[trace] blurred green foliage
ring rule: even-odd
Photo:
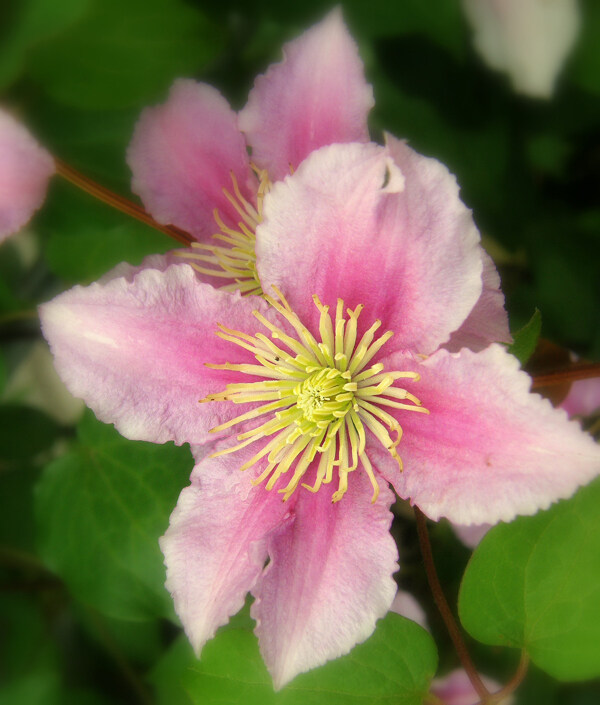
[[[40,335],[34,307],[74,283],[92,281],[123,260],[136,264],[146,255],[172,247],[165,237],[106,209],[61,183],[54,183],[46,206],[25,233],[0,247],[0,492],[0,705],[18,705],[233,702],[215,683],[235,666],[226,661],[231,649],[243,649],[242,671],[268,693],[255,641],[242,617],[206,648],[207,661],[196,664],[174,624],[156,540],[193,465],[187,450],[128,443],[87,415],[77,430],[10,392],[10,384]],[[550,102],[514,95],[506,77],[489,71],[475,53],[457,0],[347,0],[343,13],[358,44],[377,98],[370,125],[377,140],[385,129],[446,164],[454,172],[502,276],[513,331],[523,327],[537,307],[543,312],[543,336],[592,359],[600,359],[600,200],[600,9],[596,0],[583,1],[582,34]],[[332,4],[317,0],[300,3],[181,0],[4,0],[0,5],[0,89],[3,103],[24,120],[47,149],[100,182],[128,196],[130,176],[123,156],[142,107],[164,99],[172,79],[188,75],[217,86],[237,109],[243,105],[254,76],[280,57],[280,46],[327,13]],[[390,618],[379,625],[376,636],[344,659],[304,677],[307,683],[352,668],[356,654],[383,662],[391,678],[402,671],[402,659],[425,681],[432,676],[435,658],[402,648],[385,663],[386,642],[402,638],[402,628],[380,640]],[[457,666],[424,584],[411,522],[398,517],[392,530],[408,542],[401,548],[402,576],[426,607],[444,669]],[[517,698],[519,705],[588,705],[600,701],[598,683],[562,685],[534,667]],[[442,579],[452,592],[459,583],[468,553],[442,524],[432,533]],[[515,660],[474,645],[477,659],[501,682],[511,676]],[[520,525],[500,528],[519,551],[527,550]],[[522,522],[542,532],[546,514]],[[394,691],[387,702],[415,702]],[[563,678],[560,657],[548,670]],[[299,702],[292,693],[272,702]],[[492,551],[481,558],[500,566]]]

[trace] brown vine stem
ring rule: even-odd
[[[600,363],[579,363],[575,362],[565,368],[543,374],[533,375],[532,389],[560,384],[589,378],[600,377]]]
[[[500,705],[503,700],[517,689],[526,676],[529,664],[529,655],[524,651],[522,651],[520,661],[516,671],[512,679],[499,691],[493,694],[490,699],[482,701],[479,705],[491,705],[496,704]]]
[[[56,169],[58,174],[66,180],[95,198],[141,222],[162,232],[183,245],[190,245],[194,240],[190,234],[174,226],[160,224],[156,221],[139,205],[99,184],[59,159],[55,158]]]
[[[432,595],[445,624],[461,662],[473,686],[483,703],[488,703],[491,695],[482,681],[471,659],[459,628],[446,599],[439,581],[433,558],[425,516],[416,505],[414,509],[420,546],[426,572]]]

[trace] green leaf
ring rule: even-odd
[[[67,27],[82,17],[90,5],[91,0],[35,0],[17,0],[10,3],[10,0],[2,9],[6,15],[2,17],[2,28],[4,32],[0,37],[0,89],[3,89],[18,77],[26,61],[28,50],[41,40],[58,34]]]
[[[532,517],[522,517],[509,524],[501,524],[488,533],[473,555],[465,573],[459,597],[459,610],[462,623],[471,635],[484,643],[524,648],[539,667],[559,680],[581,680],[600,676],[600,517],[600,479],[576,493],[574,497]]]
[[[142,224],[121,213],[112,212],[107,206],[92,201],[87,195],[61,189],[45,215],[44,225],[50,232],[46,247],[46,254],[50,269],[58,276],[70,283],[81,282],[90,282],[100,277],[119,263],[124,261],[134,265],[139,264],[145,256],[166,251],[176,244],[165,235]]]
[[[271,679],[261,658],[255,636],[243,623],[244,617],[235,617],[230,627],[221,631],[204,649],[201,660],[195,660],[190,647],[181,643],[176,644],[173,653],[168,654],[153,675],[153,680],[164,697],[160,702],[170,702],[171,693],[178,693],[179,702],[185,703],[181,692],[182,686],[195,705],[212,705],[242,702],[248,705],[314,705],[325,702],[329,705],[346,705],[387,702],[402,705],[421,705],[437,666],[437,655],[435,645],[430,635],[415,623],[390,612],[378,625],[373,635],[365,642],[356,646],[348,655],[299,676],[279,692],[274,692]]]
[[[199,10],[180,0],[129,0],[124,7],[122,0],[95,0],[92,10],[57,41],[46,43],[35,51],[30,63],[30,71],[54,99],[72,106],[93,109],[128,107],[160,98],[175,77],[192,75],[209,62],[220,49],[220,33]]]
[[[541,331],[542,321],[540,312],[537,308],[528,323],[523,326],[520,330],[513,334],[513,343],[508,347],[509,352],[516,356],[523,366],[527,362],[535,350]]]
[[[164,587],[165,574],[158,540],[167,528],[169,516],[176,503],[179,492],[187,483],[192,464],[188,448],[127,441],[112,428],[99,423],[89,414],[79,425],[79,443],[67,454],[47,467],[37,488],[36,509],[39,526],[39,545],[42,558],[64,581],[77,598],[110,616],[123,619],[142,620],[160,616],[172,617],[172,602]]]

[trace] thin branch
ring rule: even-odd
[[[567,367],[542,374],[533,375],[533,379],[532,388],[546,387],[589,378],[600,377],[600,363],[582,363],[574,362]]]
[[[154,220],[143,208],[126,198],[117,194],[82,174],[59,159],[55,159],[57,173],[72,184],[94,197],[141,222],[162,232],[182,244],[189,245],[195,240],[190,234],[174,226],[163,225]]]
[[[459,628],[446,599],[439,581],[433,558],[425,516],[416,505],[414,509],[420,546],[427,577],[434,600],[443,619],[461,662],[475,690],[483,702],[488,702],[490,694],[481,679],[471,659]]]
[[[482,701],[481,705],[492,704],[496,703],[500,704],[505,698],[516,690],[522,682],[526,676],[529,664],[529,655],[523,650],[521,654],[521,658],[516,671],[512,679],[499,691],[493,694],[490,699]]]

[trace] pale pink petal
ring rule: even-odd
[[[390,480],[401,497],[408,498],[434,521],[443,516],[458,524],[478,524],[512,520],[518,514],[532,514],[558,500],[570,497],[579,486],[587,483],[600,473],[600,446],[561,410],[553,408],[549,401],[529,392],[531,378],[519,369],[519,361],[501,346],[493,344],[477,354],[464,348],[459,354],[441,350],[422,362],[397,354],[382,362],[389,369],[415,369],[421,374],[421,379],[410,386],[431,414],[398,411],[396,416],[405,431],[398,449],[404,463],[404,472],[396,473],[384,453],[378,453],[376,461],[379,470]]]
[[[390,150],[371,144],[334,145],[322,148],[305,160],[295,174],[276,184],[264,202],[265,221],[257,228],[257,265],[264,291],[274,283],[281,288],[296,312],[306,320],[314,316],[313,293],[334,308],[339,296],[351,308],[363,303],[365,324],[381,319],[384,327],[396,332],[393,346],[425,353],[433,351],[461,325],[479,298],[482,288],[482,264],[479,237],[469,212],[459,199],[456,181],[439,162],[420,156],[400,142],[390,139],[391,153],[398,166],[390,159]]]
[[[252,148],[252,159],[259,167],[268,169],[272,180],[280,179],[290,172],[290,165],[295,169],[310,152],[324,145],[340,142],[368,142],[367,114],[374,104],[372,89],[365,81],[363,67],[355,43],[345,27],[340,10],[336,8],[321,22],[284,47],[284,62],[271,66],[266,74],[257,78],[247,104],[240,114],[240,126]]]
[[[227,402],[197,403],[208,393],[220,391],[233,380],[231,372],[210,370],[203,363],[252,362],[251,355],[237,346],[215,336],[218,322],[251,334],[256,330],[256,321],[251,311],[258,308],[268,317],[272,316],[261,299],[222,292],[198,281],[192,268],[187,265],[173,265],[164,272],[147,268],[130,279],[122,277],[87,287],[75,287],[40,308],[43,332],[50,344],[59,374],[71,392],[84,400],[102,421],[112,422],[123,435],[132,439],[162,442],[173,440],[177,443],[204,443],[208,429],[240,413],[236,405]]]
[[[507,73],[516,91],[535,97],[544,98],[551,97],[558,74],[576,39],[580,25],[580,16],[577,0],[462,0],[465,12],[474,32],[474,45],[490,67]]]
[[[512,343],[512,338],[509,331],[508,316],[504,305],[505,301],[501,288],[500,278],[493,261],[489,255],[482,249],[481,253],[483,265],[482,279],[483,283],[483,289],[480,297],[469,315],[459,329],[453,333],[445,348],[453,352],[458,351],[463,347],[467,347],[477,352],[493,342]]]
[[[442,678],[435,679],[432,683],[431,688],[432,693],[442,700],[443,705],[473,705],[479,702],[480,698],[470,681],[468,675],[463,669],[458,669],[448,674]],[[501,689],[501,685],[486,676],[480,676],[487,689],[492,693],[497,692]],[[513,696],[508,696],[500,701],[497,701],[499,705],[511,705],[514,701]]]
[[[253,200],[253,181],[244,140],[237,127],[237,117],[221,94],[210,86],[189,80],[178,80],[173,85],[166,103],[144,110],[136,126],[134,135],[128,150],[127,161],[133,173],[132,190],[140,196],[147,210],[160,223],[174,225],[185,230],[201,241],[218,231],[212,212],[216,207],[227,224],[234,225],[241,219],[224,194],[223,188],[233,191],[231,173],[235,176],[244,196],[248,199]]]
[[[325,485],[314,495],[303,489],[298,490],[293,522],[283,531],[270,537],[268,549],[271,562],[252,591],[256,598],[250,612],[257,621],[256,631],[264,660],[273,678],[275,688],[279,689],[298,674],[346,653],[357,643],[367,639],[375,628],[376,621],[388,611],[397,589],[391,576],[397,568],[397,549],[388,531],[392,517],[389,508],[394,498],[388,487],[382,484],[379,498],[373,506],[370,501],[372,488],[367,476],[357,471],[350,477],[348,491],[341,501],[332,505],[331,498],[335,486]]]
[[[477,524],[469,525],[451,524],[452,528],[460,540],[469,548],[475,548],[492,526],[489,524]]]
[[[49,153],[39,145],[25,128],[4,111],[0,110],[0,242],[23,227],[42,204],[45,199],[48,181],[55,171],[54,161]]]
[[[254,487],[251,482],[257,473],[252,469],[242,472],[238,469],[256,450],[245,449],[236,453],[202,460],[196,466],[191,477],[191,485],[183,490],[171,518],[169,528],[160,541],[167,568],[167,588],[172,594],[176,609],[189,639],[198,655],[206,641],[214,635],[217,628],[222,625],[243,606],[247,592],[252,588],[262,571],[267,555],[267,536],[275,529],[284,527],[291,519],[292,502],[284,503],[277,492],[267,492],[263,486]]]
[[[600,378],[591,378],[573,382],[567,396],[560,405],[570,416],[589,416],[600,409]]]
[[[390,610],[402,616],[415,622],[424,628],[428,629],[426,616],[420,604],[411,593],[399,589],[390,607]]]

